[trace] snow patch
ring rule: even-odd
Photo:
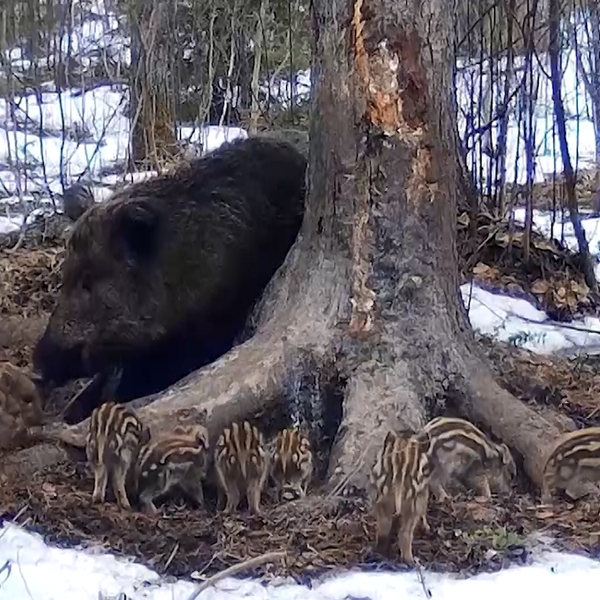
[[[600,581],[600,563],[582,556],[551,552],[537,555],[530,565],[513,567],[495,573],[483,574],[465,579],[441,573],[423,572],[423,584],[417,572],[394,573],[386,572],[369,573],[356,571],[343,573],[312,583],[309,587],[287,580],[266,585],[257,580],[227,578],[201,593],[198,600],[236,600],[243,597],[249,600],[376,600],[421,599],[425,597],[424,585],[434,600],[503,600],[510,597],[521,598],[538,596],[546,600],[561,600],[566,597],[582,599],[595,598]],[[0,530],[0,600],[97,600],[101,597],[115,599],[122,593],[132,600],[187,600],[197,586],[188,581],[166,582],[155,572],[135,562],[98,551],[59,548],[45,544],[41,537],[11,524]]]
[[[469,317],[472,327],[477,331],[501,341],[512,342],[521,347],[543,354],[548,354],[567,349],[600,345],[600,319],[588,316],[565,324],[550,320],[545,312],[537,309],[527,300],[492,293],[467,283],[461,286],[462,299],[469,312]]]

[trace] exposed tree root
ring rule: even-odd
[[[344,403],[344,414],[336,442],[331,455],[329,488],[338,492],[345,486],[364,487],[375,455],[387,430],[391,428],[416,430],[435,415],[428,411],[414,384],[414,379],[406,365],[401,362],[393,368],[387,369],[366,362],[350,377]],[[548,445],[562,432],[552,423],[546,420],[498,385],[485,362],[474,357],[465,348],[464,370],[457,372],[450,368],[439,365],[440,372],[445,372],[449,404],[461,416],[476,423],[511,447],[522,458],[525,472],[537,486],[541,485],[541,472]]]
[[[344,401],[343,416],[329,464],[329,485],[332,491],[340,494],[346,486],[367,487],[368,475],[378,450],[388,429],[407,429],[415,431],[425,422],[426,417],[423,405],[410,379],[407,366],[402,363],[393,369],[383,368],[374,361],[368,361],[359,366],[349,379]]]
[[[6,453],[2,455],[0,470],[2,474],[9,477],[15,473],[22,477],[31,477],[35,474],[44,470],[45,468],[71,460],[71,454],[68,447],[62,444],[50,443],[44,443],[20,450],[14,453]]]
[[[232,421],[246,418],[257,420],[267,435],[284,424],[289,415],[290,398],[286,394],[290,371],[298,369],[301,350],[294,342],[278,332],[264,332],[257,334],[213,363],[191,374],[160,394],[150,397],[142,398],[130,403],[155,436],[173,429],[176,425],[191,422],[203,422],[207,427],[213,443],[223,427]],[[68,458],[68,453],[60,448],[52,446],[53,450],[48,452],[48,443],[18,452],[1,466],[5,473],[16,467],[24,472],[31,466],[32,473]],[[51,443],[57,442],[78,448],[84,448],[89,418],[73,426],[62,423],[55,423],[44,427],[42,438]]]
[[[203,420],[213,437],[231,420],[249,417],[257,418],[262,413],[275,411],[282,398],[286,353],[285,342],[267,335],[259,334],[229,352],[218,360],[183,379],[161,394],[136,400],[130,404],[138,413],[153,433],[168,431],[180,423]],[[87,419],[76,425],[60,428],[60,440],[78,446],[82,446],[88,423]]]
[[[550,444],[563,432],[558,430],[555,424],[545,419],[497,384],[485,362],[471,355],[465,367],[466,375],[462,383],[462,393],[455,397],[457,407],[464,416],[476,422],[481,423],[498,438],[518,452],[523,459],[526,472],[536,485],[541,485],[543,462]]]
[[[437,407],[427,406],[425,397],[446,396],[449,404],[462,416],[475,422],[505,442],[522,457],[526,473],[538,486],[546,447],[560,432],[555,426],[515,398],[496,383],[488,366],[473,354],[467,344],[456,341],[448,352],[441,351],[445,325],[436,328],[430,323],[429,334],[437,330],[441,339],[419,350],[419,339],[406,338],[393,353],[399,358],[389,365],[390,350],[377,352],[380,345],[349,338],[338,329],[314,321],[304,328],[291,327],[292,319],[276,327],[267,327],[214,363],[190,375],[157,397],[137,399],[132,405],[154,434],[172,429],[179,423],[204,421],[213,442],[224,426],[233,420],[248,418],[256,420],[268,436],[289,422],[291,412],[311,424],[322,417],[313,407],[307,412],[307,404],[314,404],[337,429],[330,455],[326,457],[327,489],[336,494],[347,488],[365,488],[376,453],[389,428],[417,430],[440,411]],[[65,449],[44,445],[19,452],[4,463],[4,468],[36,471],[69,457]],[[313,391],[302,390],[302,381],[324,368],[326,357],[338,371],[344,385],[341,416],[330,417],[337,410],[319,384]],[[73,426],[58,425],[44,430],[48,439],[83,448],[88,420]],[[418,361],[406,362],[401,356],[414,356],[427,351],[435,358],[417,367]],[[323,427],[314,429],[314,435],[322,437]],[[319,331],[319,344],[306,344],[315,340]],[[323,439],[315,439],[315,445],[323,444]]]

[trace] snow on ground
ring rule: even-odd
[[[78,91],[48,92],[41,95],[41,105],[35,93],[19,98],[11,115],[6,100],[0,99],[0,123],[5,122],[0,129],[0,187],[13,194],[49,189],[56,193],[62,193],[61,172],[68,185],[81,176],[93,177],[105,182],[100,173],[112,169],[118,169],[126,159],[130,123],[123,113],[127,97],[127,89],[118,90],[113,86],[100,86],[82,93]],[[184,125],[179,127],[179,137],[206,154],[225,142],[249,136],[243,128],[210,126],[198,127]],[[41,124],[45,133],[42,137],[36,133]]]
[[[575,251],[578,251],[578,244],[574,234],[573,227],[569,218],[569,213],[565,211],[563,219],[557,211],[556,222],[552,223],[552,212],[533,210],[533,222],[536,229],[545,236],[549,238],[551,237],[563,243],[569,248]],[[590,253],[600,259],[600,218],[593,217],[589,217],[585,211],[581,211],[581,222],[588,242]],[[525,220],[525,208],[518,208],[513,211],[515,221],[522,224]],[[598,274],[600,277],[600,270]]]
[[[224,143],[238,139],[248,139],[248,134],[245,129],[237,127],[226,127],[211,125],[207,125],[202,128],[196,128],[189,126],[181,126],[180,131],[181,137],[186,141],[199,145],[204,153],[210,152],[214,150]]]
[[[293,91],[295,103],[307,102],[310,97],[311,81],[311,73],[309,68],[298,72],[295,79]],[[288,79],[280,78],[279,80],[271,82],[271,96],[278,99],[284,107],[288,107],[291,103],[292,93],[292,87]],[[268,89],[268,85],[261,85],[261,91],[266,94]]]
[[[4,234],[19,230],[24,222],[24,215],[14,212],[7,211],[5,216],[0,216],[0,234]],[[43,209],[37,208],[30,213],[27,218],[28,224],[35,220],[37,216],[43,213]],[[2,205],[0,202],[0,208]]]
[[[438,573],[423,572],[423,584],[416,571],[401,573],[370,573],[354,571],[312,582],[310,588],[295,583],[290,579],[264,585],[256,579],[224,579],[198,596],[200,600],[235,600],[243,597],[249,600],[347,600],[352,599],[371,600],[426,599],[425,586],[434,600],[499,600],[538,597],[549,600],[573,597],[581,600],[596,598],[600,580],[600,563],[582,556],[551,552],[540,552],[529,565],[508,568],[499,572],[464,578]],[[80,600],[117,599],[121,593],[131,600],[186,600],[197,587],[189,581],[165,582],[156,573],[137,563],[99,552],[52,547],[45,544],[41,537],[13,525],[6,525],[0,533],[0,600]]]
[[[464,284],[461,288],[462,298],[469,312],[469,318],[472,326],[476,331],[502,341],[511,342],[521,347],[543,354],[548,354],[566,350],[600,345],[600,319],[589,316],[564,324],[550,320],[546,313],[535,308],[532,304],[525,300],[492,293],[470,284]]]
[[[15,217],[0,216],[0,235],[12,232],[18,230],[23,221],[22,217],[15,216]]]

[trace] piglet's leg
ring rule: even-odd
[[[95,504],[104,502],[106,493],[106,489],[108,481],[108,475],[106,466],[102,463],[99,463],[94,466],[94,488],[92,496],[92,502]]]
[[[480,496],[489,500],[492,496],[489,483],[489,479],[485,473],[480,473],[476,475],[475,480],[477,492]]]
[[[180,484],[182,488],[186,495],[196,502],[199,507],[204,507],[204,494],[201,479],[186,479]]]
[[[252,481],[248,486],[247,494],[248,504],[251,511],[256,514],[260,514],[261,510],[260,509],[261,492],[260,481]]]
[[[126,483],[127,467],[123,465],[119,465],[115,467],[114,474],[114,490],[117,502],[118,505],[123,508],[131,510],[131,505],[126,492]]]
[[[393,502],[381,502],[375,507],[376,527],[376,541],[375,548],[377,552],[385,556],[390,556],[392,538],[396,538],[399,524],[399,520],[395,513],[395,507]]]
[[[399,533],[399,545],[401,557],[403,561],[410,565],[414,565],[415,563],[412,548],[415,529],[417,524],[420,519],[419,515],[414,514],[405,518]]]
[[[224,511],[227,514],[231,514],[238,507],[240,499],[240,493],[237,485],[229,485],[226,490],[227,502]]]
[[[151,515],[155,515],[159,512],[157,507],[155,506],[153,494],[149,491],[143,491],[139,497],[139,501],[141,505],[144,512]]]
[[[436,479],[437,480],[433,480],[430,484],[431,490],[434,497],[437,502],[442,502],[446,501],[449,497],[445,489],[440,481]]]

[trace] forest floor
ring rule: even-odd
[[[90,504],[93,483],[83,465],[68,464],[40,474],[37,480],[2,482],[0,486],[0,505],[5,519],[10,519],[44,535],[46,541],[65,547],[83,544],[134,557],[160,574],[185,577],[197,570],[209,576],[229,566],[266,552],[286,550],[286,562],[269,567],[268,575],[291,575],[301,584],[328,571],[352,568],[398,570],[407,569],[400,561],[385,560],[373,552],[374,523],[365,500],[354,498],[331,499],[315,493],[303,500],[275,506],[263,505],[263,515],[256,516],[243,511],[229,517],[211,510],[192,510],[174,501],[163,507],[160,516],[155,517],[136,512],[120,511],[114,503],[95,506]],[[542,506],[526,492],[517,491],[510,497],[498,497],[487,503],[472,497],[462,496],[442,505],[431,503],[428,516],[432,532],[416,534],[413,553],[426,569],[465,574],[494,571],[515,563],[523,564],[540,545],[597,556],[600,548],[599,507],[591,504]],[[262,566],[255,574],[266,575]]]
[[[76,460],[39,473],[34,479],[0,478],[0,519],[11,520],[44,534],[48,540],[62,545],[91,544],[137,558],[160,573],[184,577],[197,570],[209,575],[264,551],[288,550],[285,566],[260,567],[256,573],[287,574],[302,580],[332,569],[359,567],[367,569],[405,569],[400,562],[389,563],[373,553],[374,523],[365,498],[328,498],[315,489],[306,500],[275,506],[265,503],[263,516],[253,516],[243,511],[229,518],[210,509],[192,511],[175,502],[165,505],[159,517],[120,511],[113,503],[91,506],[92,478],[83,460]],[[428,518],[433,530],[416,534],[414,554],[429,569],[468,573],[498,569],[510,563],[526,561],[534,547],[545,544],[594,556],[600,553],[600,505],[583,501],[573,505],[558,501],[552,507],[539,505],[539,494],[521,480],[512,495],[486,502],[468,495],[459,495],[443,506],[432,502]],[[547,418],[555,419],[562,429],[600,424],[600,369],[594,356],[570,360],[539,355],[513,346],[481,339],[481,347],[487,354],[502,385]],[[7,360],[29,369],[32,348],[44,329],[59,283],[59,271],[64,249],[56,238],[48,244],[25,245],[12,253],[0,249],[0,361]],[[535,237],[533,256],[539,267],[523,266],[520,245],[503,243],[500,225],[481,217],[484,227],[478,232],[477,261],[473,264],[474,251],[460,252],[463,276],[485,257],[486,264],[502,274],[496,283],[505,294],[512,291],[500,278],[507,277],[524,293],[530,294],[535,268],[549,281],[579,280],[576,260],[552,242]],[[577,314],[597,314],[597,302],[589,293],[585,301],[560,304],[559,294],[538,294],[538,306],[566,320]],[[45,409],[52,419],[82,382],[75,382],[55,396]]]

